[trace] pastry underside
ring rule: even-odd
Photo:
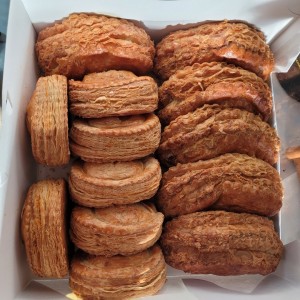
[[[157,212],[153,204],[149,203],[137,203],[133,204],[113,206],[107,208],[95,209],[83,207],[74,207],[71,218],[71,238],[74,244],[79,248],[90,254],[101,255],[109,257],[116,255],[129,255],[140,252],[154,245],[161,235],[164,217],[162,213]]]
[[[146,76],[137,76],[131,72],[127,71],[119,71],[111,70],[106,72],[89,74],[85,76],[82,81],[69,80],[69,94],[70,112],[75,115],[85,118],[97,118],[113,116],[123,116],[150,113],[157,109],[158,101],[158,90],[156,82],[150,77]]]
[[[215,61],[222,61],[232,63],[255,73],[266,81],[274,67],[274,58],[262,32],[244,23],[236,22],[220,21],[222,22],[210,22],[189,29],[176,31],[170,34],[159,42],[156,47],[155,68],[156,73],[164,80],[168,78],[178,70],[195,63],[199,63]]]
[[[27,107],[26,122],[31,138],[32,153],[37,163],[50,166],[59,166],[67,164],[69,161],[70,155],[68,137],[68,114],[67,81],[66,77],[59,75],[51,75],[53,76],[40,77],[37,82],[34,92]]]
[[[199,274],[232,275],[255,274],[267,275],[274,272],[280,261],[283,251],[283,245],[274,229],[272,221],[267,218],[251,214],[214,211],[209,212],[198,212],[178,217],[167,223],[165,227],[160,241],[165,257],[167,263],[173,267],[191,273]]]
[[[215,104],[213,105],[205,105],[195,111],[179,117],[170,123],[164,130],[158,151],[161,161],[166,165],[171,166],[180,163],[194,162],[198,160],[205,160],[227,153],[240,153],[259,158],[267,162],[272,165],[277,163],[280,143],[277,135],[275,129],[255,115],[244,110],[229,108],[223,108]]]
[[[50,179],[40,181],[30,187],[27,194],[23,208],[21,219],[21,230],[29,265],[33,273],[39,277],[54,278],[60,278],[65,277],[68,273],[68,259],[66,214],[67,190],[65,181],[61,179],[56,180]]]
[[[154,49],[154,45],[148,34],[141,28],[129,21],[116,18],[93,14],[72,14],[61,22],[48,27],[44,29],[39,33],[35,49],[37,54],[38,62],[42,70],[46,75],[57,74],[61,74],[71,78],[80,78],[87,73],[100,72],[112,69],[121,70],[129,70],[139,74],[144,74],[151,70],[153,65]]]
[[[77,156],[81,157],[82,160],[90,162],[103,162],[128,161],[138,159],[154,153],[159,144],[161,133],[161,126],[157,116],[152,113],[151,114],[139,115],[124,117],[110,117],[98,119],[78,119],[74,121],[70,131],[70,148],[72,153]]]
[[[216,103],[225,107],[233,107],[247,110],[260,116],[263,120],[268,121],[272,112],[272,96],[269,86],[259,77],[256,74],[235,66],[219,62],[210,62],[212,63],[195,64],[178,71],[167,80],[162,85],[159,89],[159,99],[161,108],[158,114],[159,118],[164,124],[168,124],[179,116],[195,110],[203,105]]]
[[[283,190],[279,175],[276,169],[267,163],[259,159],[251,157],[247,155],[234,153],[235,154],[226,154],[209,160],[177,165],[171,168],[164,174],[158,196],[158,208],[163,212],[166,217],[172,217],[208,209],[220,209],[231,211],[253,213],[268,216],[274,216],[280,209],[282,205]]]
[[[143,159],[126,162],[100,163],[92,163],[77,161],[72,165],[69,178],[69,188],[72,199],[79,204],[88,207],[94,207],[99,208],[114,205],[133,203],[152,198],[157,191],[160,183],[161,175],[161,170],[159,162],[154,157],[148,157]]]
[[[158,244],[144,251],[134,255],[128,256],[116,256],[108,258],[104,256],[95,256],[82,253],[77,253],[72,262],[70,274],[70,286],[74,293],[84,299],[94,300],[107,299],[129,299],[152,295],[158,292],[163,286],[166,280],[166,266],[162,252]]]

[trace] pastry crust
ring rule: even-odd
[[[158,153],[163,163],[170,166],[179,163],[185,163],[208,159],[227,153],[240,153],[259,158],[273,165],[277,162],[278,158],[280,144],[279,139],[274,128],[264,122],[257,116],[244,110],[229,108],[223,108],[215,104],[213,105],[206,105],[191,113],[179,117],[173,121],[167,126],[162,134],[161,142]]]
[[[162,213],[157,212],[153,204],[137,203],[133,204],[113,206],[106,208],[96,209],[81,207],[75,207],[72,212],[71,219],[71,239],[76,246],[81,249],[90,254],[109,256],[119,255],[129,255],[140,252],[152,246],[159,238],[162,231],[162,225],[164,217]]]
[[[68,261],[67,234],[66,213],[67,193],[65,180],[61,179],[55,180],[49,179],[40,181],[30,187],[27,194],[23,208],[21,219],[21,230],[29,265],[34,274],[41,277],[54,278],[60,278],[65,277],[68,273]]]
[[[123,256],[116,256],[108,258],[104,256],[95,256],[82,253],[77,253],[71,263],[70,280],[70,286],[75,294],[85,300],[120,299],[129,299],[142,297],[152,295],[158,292],[163,286],[166,280],[166,267],[163,255],[159,245],[155,246],[137,254],[125,257]]]
[[[85,76],[82,81],[69,80],[69,94],[70,112],[75,115],[86,118],[98,118],[112,116],[123,116],[150,113],[157,109],[158,101],[158,90],[156,82],[150,76],[137,76],[128,71],[119,71],[111,70],[106,72],[89,74]]]
[[[260,274],[265,275],[274,272],[280,261],[283,251],[283,245],[274,229],[272,221],[266,218],[251,214],[214,211],[208,212],[198,212],[178,217],[167,223],[161,238],[161,243],[165,258],[167,263],[173,267],[190,273],[224,275]]]
[[[93,14],[72,14],[61,22],[46,28],[39,33],[36,45],[36,51],[39,65],[46,75],[57,74],[61,74],[71,78],[79,78],[88,73],[99,72],[105,71],[110,69],[123,70],[129,70],[139,74],[144,74],[151,70],[153,65],[154,51],[154,45],[149,36],[144,29],[138,27],[131,22],[125,20]]]
[[[205,104],[221,104],[226,107],[233,107],[247,110],[259,115],[262,119],[266,121],[270,118],[272,111],[272,98],[269,86],[259,77],[256,74],[235,66],[219,62],[210,62],[212,63],[195,64],[178,71],[167,80],[162,85],[159,89],[159,97],[161,109],[158,114],[160,118],[166,125],[179,116],[195,110]]]
[[[70,193],[73,200],[79,204],[88,207],[94,207],[99,208],[113,205],[134,203],[143,200],[149,199],[154,196],[158,189],[161,177],[161,170],[159,162],[154,158],[148,157],[144,159],[126,162],[102,163],[91,163],[78,161],[73,164],[70,171],[69,184]]]
[[[161,134],[161,126],[157,116],[152,113],[151,114],[122,117],[110,117],[98,119],[81,120],[79,119],[75,120],[70,131],[70,148],[73,154],[79,156],[84,160],[90,162],[103,162],[128,161],[141,158],[153,153],[158,147]]]
[[[172,217],[210,208],[215,209],[222,209],[230,211],[253,213],[268,216],[272,216],[279,212],[282,205],[283,190],[279,175],[275,168],[262,160],[250,157],[244,154],[227,154],[205,161],[199,161],[194,163],[180,164],[171,168],[164,174],[161,186],[158,195],[158,208],[163,212],[166,217]]]
[[[65,76],[57,75],[53,75],[53,76],[41,77],[38,80],[33,94],[27,107],[27,112],[26,119],[27,125],[31,138],[32,153],[37,163],[38,163],[50,166],[59,166],[67,164],[69,161],[70,155],[68,137],[68,133],[67,80]]]
[[[178,70],[195,63],[199,63],[215,61],[225,61],[240,66],[245,69],[252,71],[265,80],[268,79],[274,65],[274,57],[269,47],[266,43],[265,38],[262,32],[244,23],[236,21],[228,21],[223,21],[206,23],[186,30],[179,30],[170,34],[157,44],[155,62],[155,68],[156,72],[164,80],[168,78]]]

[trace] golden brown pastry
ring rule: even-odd
[[[264,122],[257,116],[249,112],[243,110],[230,108],[223,108],[215,104],[213,105],[206,105],[193,112],[178,117],[167,126],[162,134],[161,144],[158,150],[161,160],[167,165],[173,165],[180,163],[194,162],[201,159],[209,159],[228,152],[247,154],[264,160],[272,165],[277,162],[279,150],[279,139],[274,128]]]
[[[248,24],[236,21],[223,21],[206,23],[186,30],[179,30],[170,34],[159,43],[156,48],[155,69],[157,73],[164,80],[168,78],[178,70],[195,63],[199,63],[215,61],[225,61],[239,66],[255,73],[265,80],[267,80],[274,66],[274,57],[269,47],[266,43],[263,33],[259,30]]]
[[[98,118],[112,116],[120,116],[142,114],[152,112],[157,109],[158,99],[158,90],[156,82],[150,76],[137,76],[128,71],[119,71],[111,70],[106,72],[89,74],[85,76],[82,81],[69,80],[69,95],[70,111],[72,114],[86,118]]]
[[[113,256],[118,254],[123,255],[129,255],[140,252],[152,246],[159,238],[161,234],[163,219],[163,213],[157,212],[153,204],[135,203],[136,204],[121,205],[98,209],[87,208],[78,206],[73,209],[71,219],[71,238],[74,244],[79,248],[90,254],[109,256]]]
[[[67,237],[66,210],[67,197],[66,182],[62,179],[54,180],[50,179],[40,181],[32,185],[28,191],[23,208],[21,219],[21,230],[29,265],[33,273],[37,276],[51,278],[60,278],[65,277],[68,273],[68,260]]]
[[[143,159],[126,162],[100,163],[91,163],[78,161],[73,164],[70,171],[69,184],[70,193],[74,201],[81,205],[88,207],[95,207],[97,208],[110,206],[116,204],[126,204],[138,202],[142,200],[150,199],[157,191],[160,183],[161,175],[161,170],[159,162],[154,158],[148,157]]]
[[[137,254],[129,256],[118,256],[110,257],[89,255],[81,252],[77,253],[73,259],[71,264],[70,279],[70,286],[74,293],[82,299],[87,300],[114,299],[130,299],[153,295],[159,291],[163,286],[166,280],[166,266],[162,252],[159,246],[155,246]]]
[[[69,151],[68,134],[67,80],[65,76],[57,75],[51,75],[53,76],[40,77],[37,82],[36,87],[28,105],[26,119],[27,125],[31,138],[32,153],[35,159],[38,163],[50,166],[60,166],[68,163],[70,155]]]
[[[157,148],[159,144],[161,132],[161,128],[159,120],[157,116],[152,113],[150,114],[121,117],[110,117],[98,119],[81,120],[79,119],[75,120],[70,131],[70,148],[73,154],[82,158],[83,160],[91,162],[103,162],[128,161],[141,158],[153,153]]]
[[[265,275],[274,272],[280,261],[283,251],[283,245],[274,229],[273,222],[267,218],[251,214],[214,211],[208,212],[198,212],[182,216],[172,220],[165,225],[161,240],[161,244],[165,257],[167,263],[173,267],[190,273],[224,275],[260,274]]]
[[[161,186],[158,195],[158,206],[167,218],[190,213],[209,208],[240,212],[255,213],[260,215],[271,216],[275,215],[280,209],[282,205],[283,190],[279,175],[275,168],[262,160],[250,157],[244,154],[226,154],[209,160],[177,165],[171,168],[164,174]]]
[[[81,78],[85,73],[102,72],[110,69],[125,70],[129,70],[139,74],[145,74],[153,67],[154,45],[149,36],[144,29],[138,27],[129,21],[116,18],[93,14],[72,14],[61,22],[46,28],[39,33],[36,45],[36,51],[39,65],[46,75],[57,74],[61,74],[71,78]]]
[[[234,107],[247,110],[261,116],[263,120],[267,121],[270,117],[272,112],[272,98],[269,86],[259,77],[256,74],[235,66],[219,62],[210,62],[212,63],[195,64],[178,71],[167,80],[162,85],[159,89],[159,97],[162,108],[159,112],[160,119],[166,124],[175,119],[179,116],[195,110],[205,104],[221,104],[227,107]]]

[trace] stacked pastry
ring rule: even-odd
[[[160,119],[153,113],[158,104],[158,86],[150,76],[142,76],[153,68],[154,45],[145,31],[128,21],[96,15],[73,14],[61,22],[45,29],[39,33],[36,49],[39,65],[46,76],[40,78],[27,110],[27,123],[31,136],[33,154],[37,162],[50,166],[65,165],[69,160],[69,145],[72,155],[78,158],[72,163],[69,178],[69,190],[72,199],[76,204],[71,213],[70,236],[78,250],[72,260],[70,270],[70,285],[75,294],[84,299],[114,299],[138,297],[156,293],[163,285],[166,279],[166,266],[160,246],[156,243],[162,233],[163,214],[157,211],[151,200],[158,190],[161,178],[160,163],[152,156],[159,146],[161,131]],[[41,182],[29,189],[22,219],[22,230],[29,262],[36,275],[47,277],[62,277],[68,274],[68,262],[66,256],[66,192],[63,197],[56,191],[57,183],[51,181]],[[67,100],[73,121],[68,135]],[[45,231],[45,220],[50,221],[49,225],[53,230]],[[50,266],[57,261],[61,266]],[[60,244],[54,249],[55,240]],[[46,238],[51,245],[44,243]],[[60,185],[66,186],[63,180]],[[57,234],[61,239],[56,240]]]
[[[159,159],[166,167],[170,167],[163,175],[157,202],[159,208],[169,220],[166,224],[161,239],[161,243],[167,263],[176,268],[193,273],[210,273],[220,275],[232,275],[257,273],[265,275],[274,271],[280,261],[283,246],[274,228],[273,222],[267,219],[279,213],[282,203],[282,187],[279,175],[273,165],[278,161],[279,139],[274,129],[269,125],[272,109],[272,97],[267,81],[273,66],[273,56],[262,32],[256,28],[245,23],[236,21],[223,21],[206,23],[193,28],[172,33],[159,42],[156,48],[155,71],[164,80],[159,89],[159,117],[165,126],[158,151]]]

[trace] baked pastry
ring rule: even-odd
[[[141,28],[129,21],[101,15],[79,13],[81,14],[72,14],[61,22],[43,29],[38,35],[36,46],[36,50],[39,66],[46,75],[57,74],[61,74],[71,78],[79,78],[88,73],[99,72],[105,71],[110,69],[125,70],[129,70],[139,74],[144,74],[152,69],[155,49],[152,41],[147,33]]]
[[[166,217],[172,217],[210,208],[217,209],[240,212],[255,213],[260,215],[271,216],[275,215],[280,209],[282,205],[283,190],[279,175],[275,168],[262,160],[250,157],[244,154],[226,154],[209,160],[177,165],[171,168],[163,174],[163,180],[158,195],[158,207],[163,212]]]
[[[232,275],[255,274],[266,275],[273,272],[279,264],[283,251],[283,245],[274,229],[274,225],[272,221],[267,218],[251,214],[214,211],[208,212],[198,212],[182,216],[172,220],[166,224],[160,241],[165,257],[166,262],[173,267],[190,273],[224,275]]]
[[[29,265],[34,274],[41,277],[54,278],[60,278],[65,277],[68,273],[68,258],[66,212],[67,195],[66,182],[62,179],[55,180],[49,179],[37,182],[30,187],[27,194],[23,208],[21,219],[21,230]]]
[[[68,139],[68,127],[67,80],[65,76],[57,75],[51,75],[53,76],[40,77],[37,82],[36,87],[28,105],[26,119],[27,125],[31,138],[32,153],[37,163],[38,163],[50,166],[60,166],[68,163],[70,155]]]
[[[163,213],[157,212],[153,204],[135,203],[136,204],[121,205],[98,209],[82,207],[75,207],[72,212],[71,219],[71,239],[76,246],[81,249],[90,254],[110,256],[119,255],[129,255],[140,252],[152,246],[159,238],[161,234],[163,219]]]
[[[159,162],[154,158],[148,157],[140,160],[125,162],[103,163],[92,163],[77,161],[72,165],[69,178],[69,188],[72,199],[79,204],[88,207],[94,207],[99,208],[113,205],[134,203],[143,200],[150,199],[157,191],[160,183],[161,175],[161,170]]]
[[[150,114],[121,117],[110,117],[98,119],[90,119],[86,120],[80,119],[74,120],[73,124],[70,131],[70,148],[73,154],[82,158],[83,160],[91,162],[103,162],[128,161],[141,158],[153,153],[158,147],[161,134],[161,126],[157,116],[152,113]]]
[[[201,159],[209,159],[225,153],[233,152],[245,154],[259,158],[273,165],[277,162],[279,150],[279,139],[274,128],[269,125],[253,114],[243,110],[230,108],[223,108],[215,104],[213,105],[206,105],[193,112],[178,117],[167,126],[162,134],[161,144],[158,150],[161,160],[167,165],[174,165],[180,163],[194,162]]]
[[[104,256],[97,256],[85,254],[80,252],[76,254],[71,263],[70,278],[70,286],[74,293],[82,299],[91,299],[95,300],[106,299],[131,299],[155,294],[162,288],[166,280],[166,267],[163,255],[160,246],[156,245],[151,248],[137,254],[125,257],[123,256],[116,256],[108,258]]]
[[[150,77],[146,76],[137,76],[128,71],[119,71],[111,70],[106,72],[89,74],[85,76],[82,81],[69,80],[69,95],[70,111],[72,114],[86,118],[98,118],[112,116],[120,116],[142,114],[152,112],[157,109],[158,101],[158,90],[156,82]]]
[[[157,73],[164,80],[168,78],[178,70],[195,63],[199,63],[215,61],[223,61],[235,64],[255,73],[265,80],[267,80],[274,66],[274,57],[269,47],[266,43],[264,34],[252,25],[237,21],[226,21],[208,22],[189,29],[175,31],[164,38],[156,45],[155,69]]]
[[[161,120],[166,124],[175,119],[179,116],[195,110],[205,104],[211,104],[215,103],[223,106],[244,109],[259,115],[262,119],[266,121],[270,118],[272,111],[272,98],[269,86],[259,77],[256,74],[235,66],[220,62],[210,62],[212,63],[195,64],[178,71],[167,80],[162,85],[159,89],[159,97],[162,108],[158,114]]]

